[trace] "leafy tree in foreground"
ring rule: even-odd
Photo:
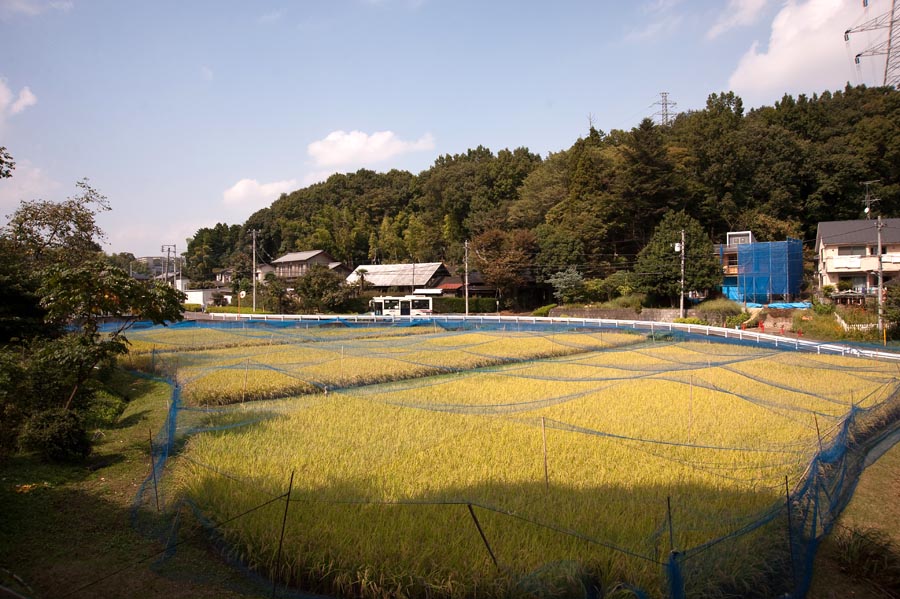
[[[78,340],[67,352],[60,352],[59,360],[68,365],[74,379],[73,390],[63,407],[69,408],[75,392],[91,375],[94,368],[101,362],[127,352],[127,341],[124,334],[136,321],[144,320],[159,324],[181,320],[184,294],[160,282],[146,284],[135,279],[122,269],[110,265],[98,258],[73,267],[54,265],[46,269],[39,292],[42,298],[41,302],[47,313],[47,320],[60,324],[71,323],[79,325],[81,330],[68,334]],[[102,334],[100,330],[101,319],[114,323],[114,328]]]
[[[42,200],[22,201],[3,231],[3,235],[15,244],[15,251],[20,252],[32,262],[35,269],[39,270],[53,264],[63,263],[73,265],[80,263],[86,257],[92,257],[101,250],[99,243],[106,237],[95,220],[97,214],[110,210],[108,199],[89,185],[86,178],[75,184],[82,193],[61,202],[54,202]]]
[[[684,290],[686,294],[690,291],[705,291],[711,289],[721,282],[722,271],[714,252],[713,244],[707,236],[699,222],[687,215],[684,211],[667,213],[655,230],[648,244],[637,256],[636,271],[639,289],[659,298],[669,298],[675,306],[681,289],[681,254],[675,250],[675,245],[681,243],[681,230],[685,231],[685,281]]]
[[[160,324],[181,319],[183,294],[161,283],[145,284],[134,279],[122,269],[109,264],[96,242],[104,236],[94,220],[97,211],[109,209],[105,198],[81,181],[82,195],[59,203],[24,200],[0,234],[0,279],[19,277],[18,302],[0,312],[3,335],[0,360],[0,451],[10,449],[16,438],[24,449],[38,450],[49,459],[78,459],[86,456],[90,448],[83,426],[82,414],[93,396],[99,366],[111,363],[114,357],[127,351],[126,331],[139,319]],[[112,316],[113,330],[101,332],[101,322]]]

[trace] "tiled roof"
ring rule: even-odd
[[[398,264],[364,265],[358,266],[347,278],[348,283],[355,284],[360,276],[359,271],[365,270],[363,277],[367,284],[374,287],[383,287],[424,286],[437,274],[450,275],[445,266],[440,262],[434,263]]]
[[[305,251],[289,253],[274,260],[273,264],[287,263],[292,262],[305,262],[323,252],[323,250],[313,250],[309,251]]]
[[[854,220],[819,222],[816,241],[816,250],[820,249],[822,245],[867,245],[877,243],[877,219],[869,220]],[[900,244],[900,218],[881,219],[883,224],[882,233],[882,243]]]

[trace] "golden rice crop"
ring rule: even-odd
[[[174,375],[182,386],[185,400],[197,405],[215,405],[274,398],[429,375],[515,361],[581,353],[590,349],[636,343],[642,337],[621,333],[558,333],[554,334],[473,332],[413,335],[393,339],[360,336],[337,340],[324,337],[311,341],[307,332],[301,331],[294,337],[285,332],[280,338],[281,344],[259,342],[259,337],[251,337],[248,343],[233,347],[202,349],[161,354],[139,354],[131,356],[129,364],[138,368],[159,370]],[[287,342],[298,337],[302,342]]]
[[[217,522],[226,521],[285,492],[290,474],[295,473],[282,559],[275,564],[283,501],[228,523],[222,530],[237,556],[255,568],[315,591],[362,597],[528,595],[535,585],[565,585],[574,576],[608,588],[621,579],[659,597],[665,593],[661,569],[670,549],[689,549],[737,530],[783,500],[785,476],[793,484],[851,406],[870,407],[886,400],[896,389],[895,366],[871,360],[776,352],[756,348],[700,343],[621,345],[636,338],[592,334],[459,333],[345,345],[342,364],[337,347],[249,349],[252,359],[219,349],[178,368],[189,389],[194,375],[202,381],[210,363],[229,365],[214,371],[230,384],[259,388],[265,380],[252,380],[243,359],[303,382],[328,380],[344,389],[314,396],[302,404],[291,398],[243,406],[241,411],[273,415],[263,423],[193,436],[174,474],[179,488]],[[772,525],[709,553],[689,584],[697,595],[715,583],[715,571],[737,577],[764,567],[774,547],[784,547],[783,530]],[[489,367],[412,380],[437,368],[463,369],[488,363]],[[503,364],[504,360],[555,354],[559,357]],[[272,389],[286,390],[290,383],[276,378]],[[380,376],[389,383],[361,386]],[[473,513],[490,547],[482,542]]]

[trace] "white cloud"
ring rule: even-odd
[[[767,50],[761,50],[759,42],[754,42],[742,58],[729,80],[729,87],[743,98],[748,106],[756,106],[776,101],[785,93],[796,95],[802,93],[810,94],[842,88],[853,76],[852,53],[847,49],[842,33],[860,19],[861,7],[856,3],[843,0],[789,0],[773,20]]]
[[[49,10],[55,10],[63,12],[67,12],[74,7],[74,3],[70,0],[54,0],[50,1],[42,0],[0,0],[0,19],[7,19],[16,16],[36,16]]]
[[[6,83],[6,80],[0,77],[0,131],[2,131],[7,119],[20,113],[30,106],[37,104],[37,98],[27,86],[22,88],[18,94],[14,94]]]
[[[28,107],[37,104],[37,97],[31,92],[30,88],[26,86],[21,90],[17,99],[10,107],[10,114],[18,114]]]
[[[61,190],[61,185],[47,175],[40,169],[27,160],[18,160],[13,155],[16,165],[10,178],[0,179],[0,215],[2,222],[6,222],[6,217],[16,210],[21,201],[41,199],[48,200],[56,200],[55,195]]]
[[[433,149],[435,145],[433,137],[428,132],[416,141],[403,141],[391,131],[382,131],[369,134],[359,131],[348,132],[340,130],[331,132],[323,139],[310,143],[307,148],[308,153],[318,167],[334,167],[361,166],[384,161],[402,154]]]
[[[706,34],[707,39],[713,39],[736,27],[751,25],[757,21],[760,17],[767,4],[767,0],[730,0],[727,6],[710,30]]]
[[[268,206],[283,193],[295,190],[299,187],[298,181],[294,179],[265,183],[261,183],[254,179],[244,178],[223,193],[223,201],[226,206],[234,207],[249,208],[253,211]]]
[[[5,79],[0,78],[0,128],[8,117],[22,113],[26,108],[37,103],[37,98],[27,86],[21,89],[17,96],[13,92],[8,86]]]

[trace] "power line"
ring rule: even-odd
[[[884,29],[889,29],[886,39],[856,54],[854,61],[858,66],[862,57],[878,56],[882,55],[886,56],[883,82],[884,86],[898,87],[900,83],[900,6],[896,0],[892,0],[891,9],[887,12],[858,26],[847,29],[844,34],[845,41],[849,42],[851,33]],[[864,0],[863,6],[868,7],[868,1]]]

